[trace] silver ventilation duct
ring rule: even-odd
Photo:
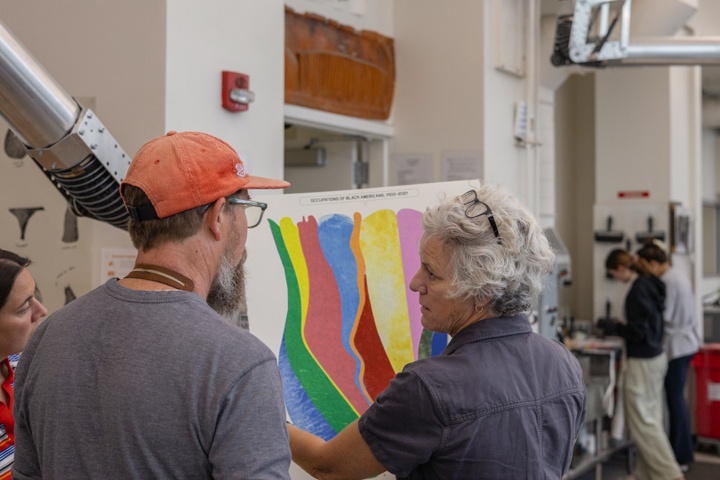
[[[84,108],[61,88],[4,25],[0,22],[0,113],[31,157],[69,203],[74,213],[79,216],[87,216],[110,224],[122,229],[126,228],[128,216],[119,193],[119,183],[124,178],[131,160],[91,110]]]
[[[577,65],[599,68],[610,66],[652,65],[709,65],[720,64],[720,37],[631,37],[630,27],[631,23],[632,0],[575,0],[574,13],[558,16],[554,51],[551,60],[554,66]]]

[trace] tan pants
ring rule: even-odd
[[[684,477],[676,461],[663,425],[663,382],[667,367],[666,355],[664,353],[653,358],[645,359],[628,357],[624,390],[626,419],[629,431],[637,447],[638,456],[634,476],[639,480],[671,480]]]

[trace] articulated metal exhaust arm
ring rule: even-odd
[[[650,37],[630,38],[631,0],[576,0],[573,15],[558,16],[554,51],[550,61],[556,66],[577,64],[593,67],[643,65],[709,65],[720,64],[720,37]]]
[[[8,123],[30,156],[70,204],[75,214],[90,217],[126,229],[128,216],[119,193],[119,184],[125,176],[131,160],[91,110],[85,109],[59,86],[4,25],[0,22],[0,114]]]

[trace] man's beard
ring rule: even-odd
[[[212,283],[207,299],[209,306],[223,316],[229,319],[233,318],[245,304],[246,299],[245,292],[245,271],[244,267],[246,258],[246,250],[239,264],[234,265],[231,259],[234,248],[229,248],[222,256],[218,273]]]

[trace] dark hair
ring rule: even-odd
[[[204,206],[202,206],[160,219],[139,221],[131,219],[128,222],[128,230],[134,246],[140,250],[148,250],[159,246],[167,242],[176,241],[181,241],[197,233],[202,223],[203,216],[206,210]],[[129,184],[123,186],[123,196],[127,204],[137,207],[151,205],[150,200],[142,189]]]
[[[637,255],[641,258],[647,261],[655,261],[661,264],[668,262],[668,257],[665,251],[659,246],[653,243],[647,243],[637,251]]]
[[[619,266],[624,266],[627,268],[634,269],[634,264],[632,256],[627,250],[617,248],[611,251],[608,255],[605,262],[605,268],[608,270],[617,270]]]
[[[16,279],[22,270],[30,265],[30,260],[26,258],[6,250],[0,249],[0,308],[4,307],[11,292]]]

